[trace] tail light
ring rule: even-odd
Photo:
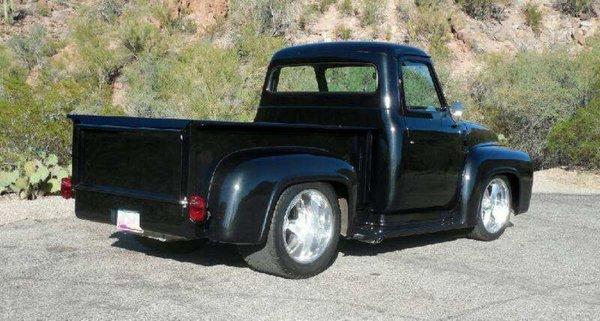
[[[61,196],[66,199],[69,199],[73,197],[72,185],[71,178],[63,178],[61,181]]]
[[[200,196],[196,195],[191,195],[188,200],[188,215],[190,220],[195,223],[199,223],[205,221],[207,217],[206,202],[204,198]]]

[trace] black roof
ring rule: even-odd
[[[273,57],[273,60],[299,59],[312,57],[327,56],[346,55],[352,52],[384,53],[394,55],[411,55],[415,56],[430,57],[427,53],[422,50],[415,47],[386,42],[352,41],[343,41],[339,42],[327,42],[306,44],[288,47],[276,52]]]

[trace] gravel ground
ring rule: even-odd
[[[561,319],[600,320],[600,196],[534,194],[530,212],[513,218],[514,225],[496,242],[482,242],[466,239],[449,232],[391,240],[375,245],[344,241],[337,261],[325,272],[308,280],[287,280],[252,271],[240,260],[233,246],[210,244],[190,254],[178,254],[145,249],[130,236],[116,233],[113,226],[78,220],[73,217],[73,202],[54,197],[31,202],[11,201],[0,203],[0,254],[4,263],[0,268],[0,318],[5,319],[223,319],[386,319],[390,320],[407,319]]]

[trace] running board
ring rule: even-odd
[[[384,239],[398,237],[420,234],[433,233],[441,231],[465,228],[466,226],[445,220],[435,220],[437,221],[422,222],[396,226],[390,226],[364,225],[356,227],[355,232],[351,238],[352,239],[367,243],[374,244],[381,243]]]

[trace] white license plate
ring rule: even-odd
[[[117,210],[117,220],[116,224],[117,226],[117,230],[121,231],[138,233],[142,233],[143,231],[140,226],[140,215],[138,212],[126,210]]]

